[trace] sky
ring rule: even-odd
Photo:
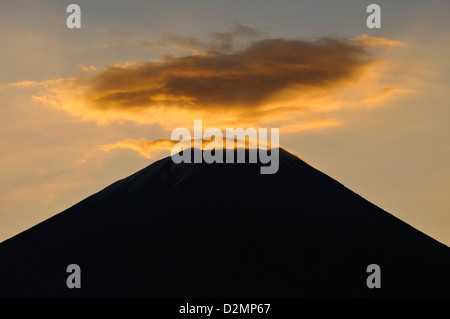
[[[0,242],[62,211],[112,183],[170,154],[172,131],[179,126],[192,129],[195,119],[203,119],[203,127],[263,127],[280,129],[280,144],[371,202],[446,245],[450,245],[450,142],[450,107],[450,43],[450,1],[281,1],[247,0],[119,1],[107,0],[85,1],[18,1],[0,1],[0,130]],[[77,3],[81,9],[81,29],[70,29],[66,27],[67,5]],[[372,2],[381,6],[381,29],[368,29],[366,8]]]

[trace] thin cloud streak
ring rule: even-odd
[[[180,149],[180,151],[184,149],[195,148],[201,145],[202,149],[227,149],[227,143],[231,142],[234,146],[234,148],[251,148],[252,145],[256,145],[260,148],[280,147],[280,145],[274,143],[269,140],[259,139],[253,140],[248,137],[244,140],[226,138],[224,131],[222,138],[215,136],[213,140],[191,137],[188,141],[163,139],[152,141],[142,138],[138,140],[129,138],[122,140],[97,146],[92,150],[85,153],[84,157],[77,162],[77,164],[82,164],[99,154],[99,152],[104,152],[108,153],[119,149],[124,150],[132,150],[136,152],[144,158],[153,160],[157,157],[164,153],[169,153],[176,144]]]

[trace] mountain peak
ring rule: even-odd
[[[279,170],[274,174],[260,174],[261,163],[174,163],[170,157],[158,161],[124,179],[118,181],[61,213],[0,244],[0,296],[39,297],[146,297],[154,298],[245,297],[249,298],[358,297],[449,297],[450,249],[379,208],[280,147],[279,152]],[[75,291],[65,287],[66,266],[75,263],[83,270],[83,288]],[[367,266],[375,263],[381,267],[383,284],[381,289],[370,289],[366,286]]]

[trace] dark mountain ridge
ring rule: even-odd
[[[116,182],[72,207],[0,244],[0,298],[92,298],[223,298],[450,298],[450,248],[440,243],[372,204],[280,147],[280,170],[274,175],[260,175],[261,163],[174,164],[170,157],[160,160],[124,179]],[[68,264],[78,264],[81,268],[81,289],[69,289],[66,285]],[[377,263],[381,268],[381,289],[368,289],[366,267]]]

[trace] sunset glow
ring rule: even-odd
[[[170,154],[177,141],[169,139],[173,130],[180,127],[194,131],[194,120],[203,120],[203,128],[216,128],[225,132],[225,128],[279,128],[280,137],[279,146],[302,156],[311,164],[371,201],[445,244],[450,245],[450,198],[448,194],[450,178],[448,140],[450,135],[449,116],[449,40],[449,1],[436,1],[436,5],[427,5],[414,0],[409,7],[387,1],[378,1],[385,12],[382,29],[367,29],[365,4],[356,5],[354,1],[324,1],[322,6],[313,1],[263,1],[250,5],[231,2],[214,2],[206,7],[202,1],[194,1],[189,5],[171,1],[131,1],[133,5],[117,3],[112,7],[106,2],[77,1],[83,11],[83,23],[81,29],[67,29],[65,4],[52,1],[37,2],[21,0],[0,5],[0,35],[3,41],[0,57],[3,63],[0,79],[0,122],[2,127],[0,166],[0,242],[63,210],[112,183]],[[203,147],[222,147],[225,139],[216,141],[202,140]],[[262,138],[258,143],[273,147]],[[186,147],[195,144],[192,138]],[[236,142],[234,147],[246,147]]]

